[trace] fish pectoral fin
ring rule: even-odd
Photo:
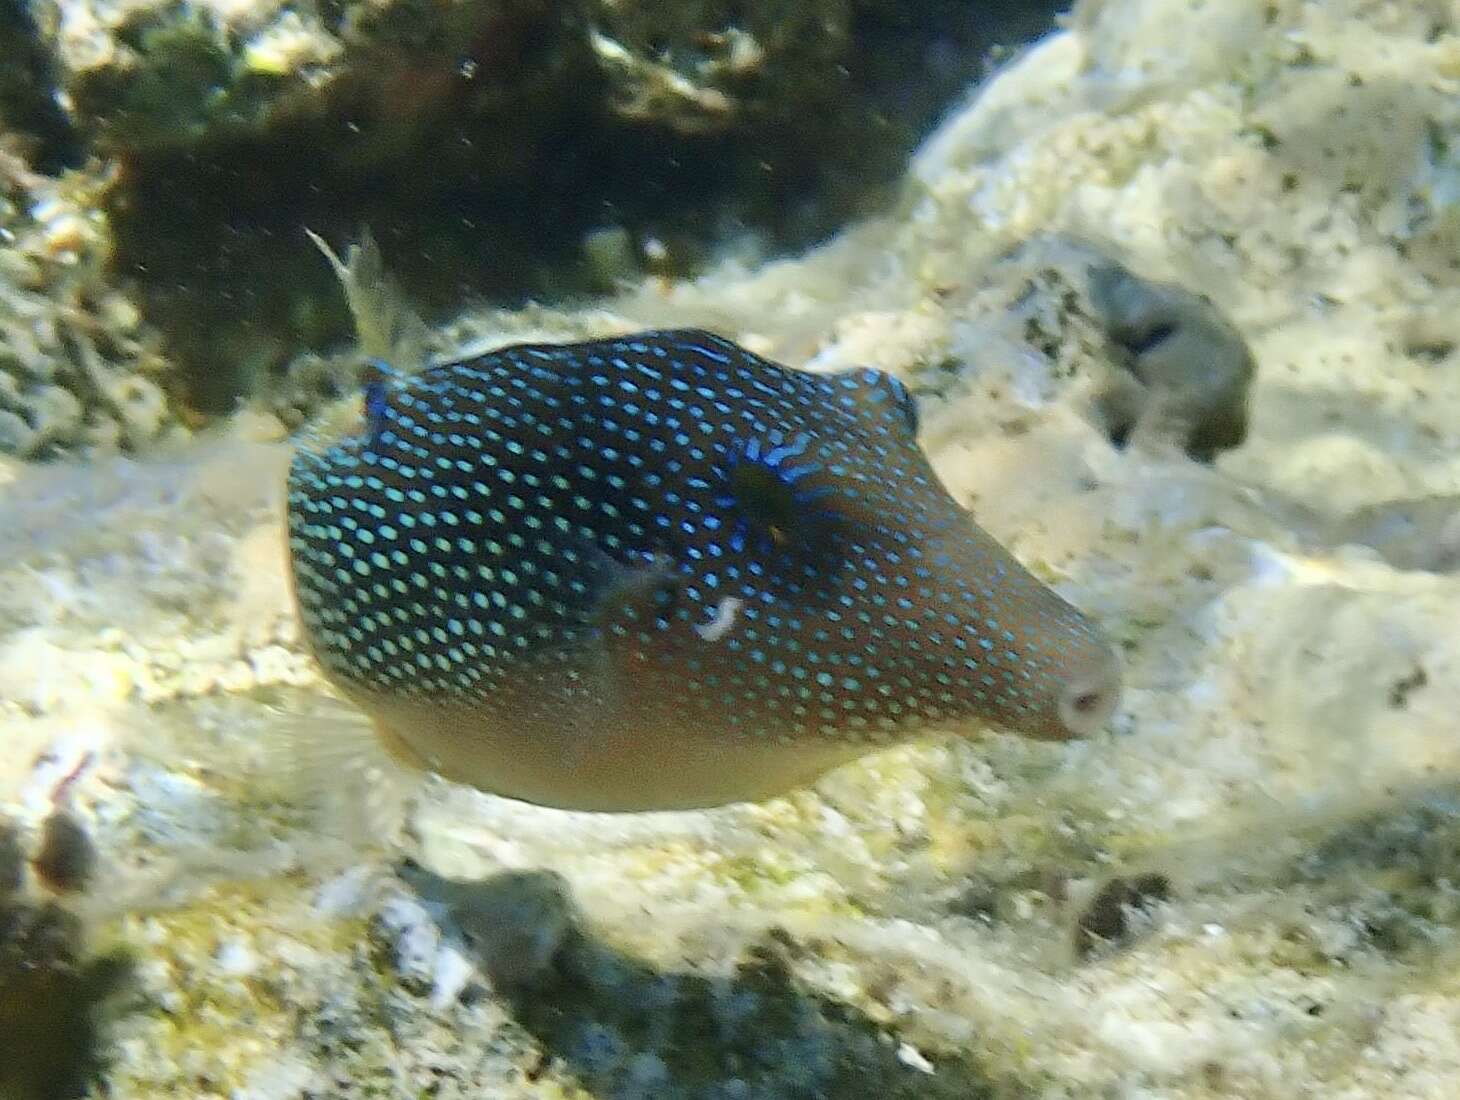
[[[393,838],[403,824],[408,801],[416,791],[426,767],[419,755],[378,719],[342,700],[323,698],[302,709],[280,713],[258,737],[261,768],[282,781],[282,796],[312,812],[317,828],[365,849]]]
[[[670,556],[661,552],[650,552],[638,563],[627,565],[609,559],[603,579],[589,613],[590,624],[606,634],[621,635],[626,632],[643,630],[667,618],[672,612],[678,598],[680,579],[678,568]]]
[[[580,610],[581,658],[573,663],[580,670],[564,690],[589,705],[586,711],[580,706],[570,708],[570,713],[584,713],[586,722],[595,723],[632,709],[641,697],[640,677],[654,660],[656,648],[668,642],[675,631],[681,580],[680,570],[672,557],[662,551],[644,552],[635,562],[624,563],[595,548],[581,555],[588,568],[587,598]]]

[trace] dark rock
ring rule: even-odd
[[[1166,876],[1153,872],[1130,877],[1115,877],[1104,885],[1080,914],[1075,925],[1075,947],[1077,955],[1083,958],[1106,946],[1118,946],[1127,943],[1132,933],[1132,915],[1148,913],[1155,904],[1168,899],[1170,895],[1170,883]]]
[[[1247,433],[1249,391],[1257,367],[1241,335],[1209,301],[1183,288],[1141,279],[1115,263],[1096,264],[1089,276],[1089,296],[1097,317],[1104,325],[1126,374],[1101,397],[1101,412],[1116,443],[1141,435],[1177,443],[1194,459],[1208,463],[1220,452],[1240,445]]]
[[[122,989],[133,968],[127,958],[118,954],[87,958],[82,950],[80,921],[54,904],[32,906],[16,902],[0,902],[0,1098],[7,1100],[68,1100],[85,1095],[103,1068],[101,1034],[102,1008]]]
[[[40,842],[32,864],[40,879],[56,892],[66,893],[78,891],[85,887],[95,868],[97,859],[95,847],[84,827],[75,817],[65,811],[58,810],[48,816],[42,826]]]

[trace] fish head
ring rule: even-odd
[[[1121,692],[1119,662],[1100,628],[1022,566],[947,492],[919,444],[917,400],[896,377],[876,369],[855,369],[822,376],[796,372],[794,386],[805,391],[793,415],[727,442],[710,478],[721,489],[712,506],[731,517],[727,550],[748,558],[741,572],[759,581],[747,605],[751,637],[739,649],[742,661],[765,662],[767,652],[781,652],[773,667],[790,668],[792,693],[800,698],[798,721],[866,731],[865,737],[895,739],[929,729],[989,725],[1045,740],[1085,737],[1105,725]]]

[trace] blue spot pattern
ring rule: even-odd
[[[470,707],[510,722],[503,708],[536,706],[522,686],[551,668],[572,670],[585,707],[641,699],[728,737],[833,738],[875,744],[904,738],[932,726],[978,720],[1036,733],[1058,724],[1054,701],[1069,672],[1105,646],[1094,626],[1030,575],[947,495],[917,445],[917,404],[895,377],[869,368],[821,375],[780,366],[706,331],[673,330],[567,345],[522,345],[388,379],[367,394],[366,430],[325,449],[300,450],[291,466],[288,497],[289,550],[304,630],[327,673],[348,690]],[[728,628],[712,641],[701,631],[728,615]]]

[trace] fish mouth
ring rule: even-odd
[[[1108,649],[1095,667],[1084,673],[1072,677],[1062,688],[1057,703],[1059,734],[1064,739],[1087,738],[1102,729],[1110,719],[1119,701],[1121,690],[1121,671],[1119,662],[1114,653]]]

